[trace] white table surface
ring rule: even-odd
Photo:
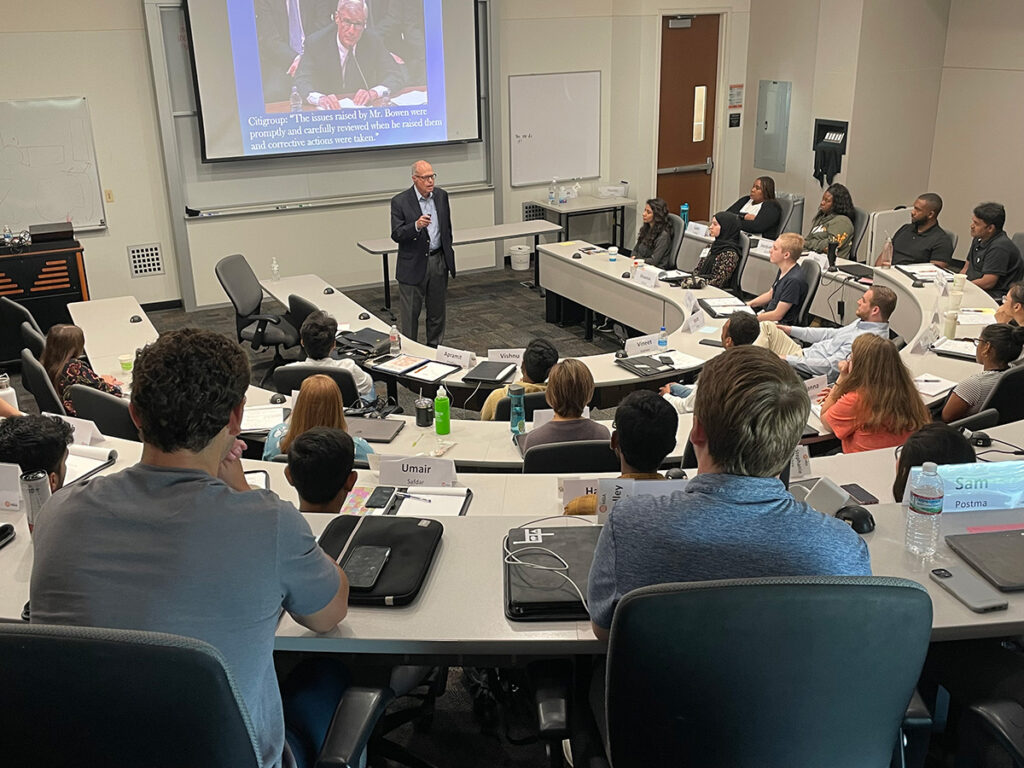
[[[553,233],[561,231],[562,227],[555,223],[542,220],[521,221],[482,227],[453,230],[453,246],[463,245]],[[389,238],[359,241],[356,245],[363,250],[376,255],[395,253],[398,249],[398,244]]]
[[[619,197],[611,197],[605,198],[586,195],[583,195],[568,199],[566,203],[552,203],[545,199],[530,200],[530,204],[561,214],[580,214],[592,212],[610,211],[616,208],[636,207],[637,200]]]

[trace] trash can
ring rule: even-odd
[[[510,258],[512,271],[526,271],[530,269],[530,264],[532,249],[528,246],[522,245],[510,246],[507,252]]]

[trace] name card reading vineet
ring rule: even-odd
[[[1024,505],[1024,461],[1007,461],[970,464],[940,465],[937,470],[943,482],[944,492],[943,512],[1016,509]],[[904,502],[909,498],[909,490],[922,469],[915,466],[911,471]]]
[[[627,339],[624,345],[624,350],[628,357],[643,355],[656,351],[659,334],[651,334]]]
[[[416,456],[396,459],[382,459],[380,463],[379,476],[381,485],[452,487],[456,481],[456,474],[454,461],[450,459],[433,458]]]
[[[461,350],[445,346],[438,346],[435,359],[439,362],[456,365],[465,369],[469,369],[473,367],[475,354],[468,350]]]
[[[508,348],[506,349],[489,349],[487,355],[489,361],[504,363],[512,363],[519,367],[522,363],[522,359],[525,352],[525,348]]]
[[[638,285],[654,289],[659,289],[659,280],[658,275],[661,270],[647,266],[643,266],[638,268],[634,276],[634,282]]]

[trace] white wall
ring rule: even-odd
[[[1021,148],[1024,118],[1024,4],[1016,0],[952,0],[949,20],[934,141],[931,153],[929,187],[944,198],[943,226],[959,233],[958,257],[963,258],[969,238],[969,224],[973,207],[982,201],[1002,202],[1007,208],[1007,232],[1024,231],[1024,198],[1019,187],[1024,176],[1024,153]]]
[[[91,295],[97,298],[131,294],[144,303],[179,298],[179,289],[170,237],[170,224],[141,6],[139,0],[104,0],[100,3],[77,3],[61,0],[47,3],[5,2],[0,37],[0,99],[24,99],[63,96],[85,96],[89,104],[101,185],[114,193],[114,203],[106,203],[107,230],[77,234],[84,247],[86,268]],[[162,246],[166,275],[131,279],[126,246],[155,242]]]

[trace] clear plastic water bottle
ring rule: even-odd
[[[557,180],[553,178],[548,188],[548,204],[555,204],[557,201]]]
[[[435,425],[436,434],[441,435],[446,435],[450,433],[450,400],[444,387],[442,385],[439,389],[434,401]]]
[[[618,246],[610,246],[607,251],[608,253],[609,262],[616,262],[618,253]]]
[[[390,329],[389,335],[390,351],[390,355],[398,355],[401,351],[401,337],[397,325],[393,324]]]
[[[666,327],[661,326],[657,342],[658,350],[659,354],[668,350],[668,337]]]
[[[559,191],[558,200],[559,204],[566,204],[568,200],[568,193],[567,188],[564,184],[559,187]]]
[[[680,208],[680,217],[683,222],[683,228],[685,232],[689,222],[689,203],[683,203]]]
[[[525,433],[526,429],[525,411],[524,400],[525,390],[522,385],[514,384],[508,387],[507,391],[510,402],[510,428],[513,436]]]
[[[9,247],[13,240],[14,235],[9,225],[4,225],[2,232],[3,244]]]
[[[271,274],[271,278],[274,282],[280,279],[280,268],[279,263],[276,257],[277,256],[273,256],[271,262],[270,268]]]
[[[297,86],[293,85],[291,89],[290,100],[290,111],[294,113],[302,111],[302,99],[298,91]]]
[[[944,493],[943,482],[937,471],[937,465],[933,462],[925,462],[920,473],[912,482],[909,494],[909,502],[906,513],[906,527],[905,546],[908,551],[918,556],[930,556],[935,553],[940,531],[940,518],[943,505]]]

